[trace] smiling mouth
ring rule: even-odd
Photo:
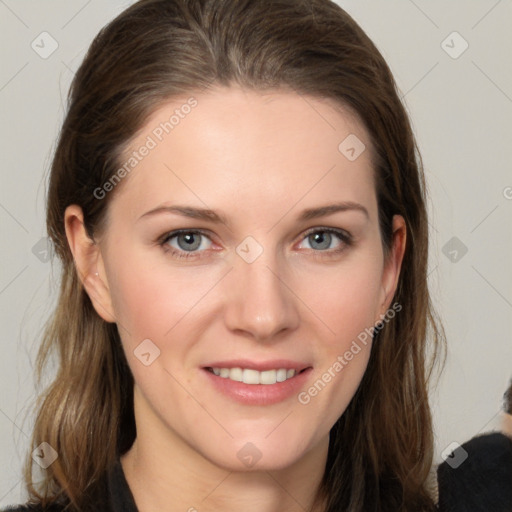
[[[266,385],[270,385],[286,381],[307,370],[308,368],[300,370],[282,368],[260,371],[252,369],[236,367],[232,368],[222,368],[206,367],[205,369],[214,375],[234,381],[246,384],[253,385],[261,384]]]

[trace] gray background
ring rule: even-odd
[[[512,1],[355,0],[338,2],[360,23],[385,56],[394,73],[410,113],[423,156],[430,195],[431,246],[429,279],[435,304],[445,324],[449,344],[447,367],[432,395],[436,432],[436,461],[440,461],[443,450],[454,441],[461,443],[479,433],[498,427],[501,400],[512,372],[512,232],[511,228],[512,200],[512,88],[511,51]],[[131,1],[0,0],[0,24],[2,65],[0,73],[1,155],[0,224],[1,228],[0,307],[2,329],[0,367],[0,506],[25,499],[21,479],[21,462],[28,450],[34,398],[33,362],[43,322],[51,310],[59,268],[46,261],[44,218],[45,178],[63,114],[68,85],[95,33]],[[44,55],[54,44],[59,46],[50,56]]]

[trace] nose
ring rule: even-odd
[[[254,262],[248,263],[240,259],[236,261],[234,269],[229,273],[229,280],[226,284],[226,291],[227,301],[225,312],[225,321],[227,326],[231,331],[251,337],[258,341],[270,341],[278,335],[295,330],[299,323],[299,313],[297,307],[297,298],[286,281],[284,272],[278,268],[275,258],[271,257],[265,250],[262,255]]]

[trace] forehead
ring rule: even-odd
[[[129,201],[134,215],[163,201],[186,200],[200,207],[239,207],[239,212],[250,209],[264,210],[271,204],[292,205],[302,200],[304,208],[322,199],[355,200],[367,203],[368,210],[372,208],[373,188],[372,144],[360,120],[348,109],[330,100],[301,95],[291,90],[255,91],[230,86],[172,99],[159,106],[131,142],[118,163],[129,171],[116,195],[120,201]]]

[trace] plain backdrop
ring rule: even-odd
[[[429,193],[430,231],[431,236],[429,278],[434,303],[443,320],[448,340],[448,360],[432,399],[436,433],[436,462],[447,446],[498,427],[503,394],[512,375],[512,127],[512,69],[510,55],[512,48],[512,0],[450,0],[356,0],[339,2],[369,34],[391,66],[410,114],[424,161]],[[21,464],[28,451],[34,397],[33,363],[42,326],[52,307],[59,267],[47,260],[45,248],[44,205],[45,181],[58,131],[64,115],[67,90],[74,73],[97,31],[131,2],[88,0],[0,0],[0,24],[2,65],[0,70],[1,152],[0,224],[1,228],[0,303],[1,326],[0,393],[0,506],[24,501],[25,496],[21,480]]]

